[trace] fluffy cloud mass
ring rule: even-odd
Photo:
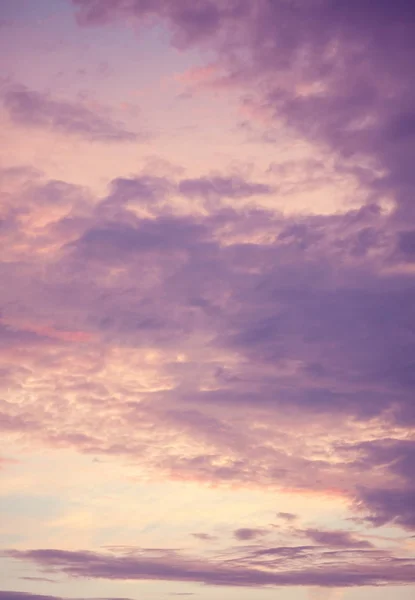
[[[374,204],[339,215],[287,217],[257,208],[204,210],[202,202],[198,212],[176,213],[165,197],[166,190],[180,190],[182,182],[150,180],[143,176],[113,183],[109,196],[88,206],[86,191],[57,181],[24,188],[21,214],[14,197],[2,223],[9,259],[1,266],[7,301],[2,314],[4,384],[22,397],[18,405],[8,401],[3,406],[2,428],[52,444],[74,446],[83,452],[108,453],[140,458],[141,463],[178,477],[315,490],[336,488],[367,512],[373,523],[396,522],[410,529],[413,525],[412,457],[415,444],[406,437],[408,424],[413,423],[412,355],[415,294],[411,273],[400,269],[394,250],[401,231],[394,214],[385,214]],[[40,408],[29,383],[35,372],[44,400]],[[369,247],[360,248],[366,232],[371,231]]]
[[[1,303],[0,308],[0,430],[12,447],[78,455],[129,466],[139,481],[166,481],[234,492],[235,500],[252,490],[295,498],[324,498],[341,504],[343,513],[324,524],[298,514],[296,506],[276,506],[272,525],[264,517],[238,522],[231,513],[216,526],[196,520],[186,530],[189,548],[174,530],[172,547],[119,546],[114,524],[114,548],[107,547],[97,533],[88,547],[57,547],[8,539],[2,559],[35,569],[25,580],[54,576],[109,581],[150,581],[247,587],[292,586],[339,588],[414,584],[415,465],[415,227],[414,223],[415,89],[413,74],[415,10],[413,1],[249,0],[73,0],[69,5],[77,30],[93,35],[133,30],[143,36],[157,65],[159,28],[179,57],[208,57],[208,64],[181,77],[161,77],[154,95],[149,77],[128,96],[141,98],[163,136],[190,135],[181,142],[189,162],[177,168],[165,160],[161,142],[158,160],[144,161],[136,122],[122,124],[103,112],[44,90],[9,83],[1,94],[6,126],[101,143],[88,168],[99,177],[86,186],[78,173],[87,171],[74,158],[73,179],[53,176],[53,166],[4,164],[0,172]],[[171,104],[190,101],[205,116],[211,98],[230,98],[233,114],[218,118],[218,130],[231,118],[233,138],[214,148],[215,169],[193,158],[203,151],[211,127],[205,123],[169,130],[179,117],[172,112],[171,123],[152,107],[172,85],[191,85],[190,93],[171,95]],[[351,180],[347,200],[341,205],[327,192],[329,167],[335,174],[335,190]],[[0,600],[53,600],[62,596],[1,591]],[[223,160],[229,145],[239,158],[236,138],[251,148],[248,160]],[[133,154],[105,155],[112,142],[129,142]],[[283,154],[287,135],[298,156]],[[117,102],[119,90],[108,89],[108,106]],[[307,209],[299,210],[292,199],[298,191]],[[257,168],[251,154],[255,151],[266,168]],[[7,471],[10,457],[3,457],[0,467]],[[304,159],[303,148],[313,148]]]

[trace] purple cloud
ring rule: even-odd
[[[151,219],[138,221],[135,227],[116,223],[101,227],[94,227],[86,231],[76,243],[84,254],[99,256],[101,260],[116,259],[132,253],[151,252],[169,252],[183,249],[187,246],[200,246],[205,236],[205,227],[191,219],[161,217],[156,220]]]
[[[74,552],[50,549],[46,550],[12,551],[7,552],[7,556],[20,560],[33,562],[46,572],[63,573],[70,576],[95,578],[113,580],[161,580],[195,582],[213,585],[249,587],[298,585],[328,587],[344,587],[398,583],[414,583],[414,563],[408,559],[396,558],[387,554],[361,550],[359,555],[353,560],[348,554],[346,559],[340,560],[341,556],[337,553],[331,554],[319,554],[312,546],[295,548],[270,548],[237,557],[225,564],[219,560],[185,557],[170,551],[159,551],[157,557],[153,553],[138,549],[135,553],[124,556],[119,556],[90,552]],[[305,562],[302,568],[298,568],[298,560]],[[295,561],[295,568],[291,568],[291,561]]]
[[[0,590],[0,599],[3,600],[63,600],[55,596],[50,596],[40,595],[22,592],[6,591]]]
[[[281,519],[286,521],[291,522],[297,519],[297,515],[293,514],[294,513],[283,512],[279,512],[278,514],[277,512],[277,517]]]
[[[359,504],[369,511],[369,515],[367,518],[373,525],[378,526],[389,524],[395,524],[410,530],[415,529],[415,487],[411,483],[408,487],[404,487],[392,489],[383,488],[373,489],[361,488],[358,493]]]
[[[42,582],[53,583],[58,583],[58,581],[56,580],[44,577],[37,577],[23,576],[25,577],[20,577],[21,580],[30,581]]]
[[[413,65],[415,13],[412,2],[331,1],[267,2],[192,0],[141,2],[75,0],[79,21],[88,26],[118,19],[157,17],[169,24],[175,45],[206,45],[215,50],[221,74],[215,84],[239,89],[241,104],[327,148],[336,159],[337,171],[357,177],[366,196],[366,206],[342,214],[285,216],[251,207],[243,212],[223,205],[219,199],[274,193],[269,186],[226,175],[183,179],[177,182],[147,174],[114,179],[108,195],[87,212],[76,203],[64,216],[31,236],[23,229],[21,216],[35,210],[36,202],[10,202],[1,232],[10,249],[18,248],[0,273],[7,293],[7,318],[27,314],[32,322],[45,313],[52,315],[54,342],[66,346],[57,334],[74,323],[92,339],[134,350],[152,346],[168,355],[161,368],[170,385],[139,405],[133,393],[117,407],[120,418],[113,432],[91,425],[93,400],[88,406],[85,422],[62,410],[55,398],[52,413],[42,416],[44,439],[53,444],[70,444],[85,452],[143,455],[139,424],[155,425],[162,442],[171,427],[192,442],[203,439],[211,450],[178,455],[165,443],[159,456],[151,455],[151,466],[175,476],[219,482],[259,483],[303,490],[337,489],[376,526],[389,523],[413,528],[413,485],[409,477],[413,452],[409,445],[379,443],[395,427],[400,436],[414,423],[415,287],[410,265],[413,259],[413,212],[414,172]],[[58,121],[55,102],[20,89],[9,100],[19,118],[45,122],[44,105],[51,109],[53,127],[66,127],[73,119]],[[3,323],[4,351],[22,341],[43,349],[37,369],[51,361],[41,336],[30,323],[12,330]],[[349,431],[368,440],[378,437],[378,446],[355,445],[356,458],[330,440],[324,453],[314,449],[314,440],[333,431]],[[166,203],[172,193],[218,200],[206,216],[176,214]],[[38,419],[29,405],[18,415],[6,415],[3,421],[27,432]],[[102,387],[87,391],[100,405],[100,417],[104,423],[112,393]],[[51,188],[40,186],[36,192],[47,210]],[[54,194],[64,205],[70,191],[55,185]],[[22,385],[14,363],[7,368],[8,379]],[[37,256],[54,247],[53,259],[45,265]],[[139,218],[131,205],[144,207],[151,215]],[[64,431],[55,433],[55,414],[63,420]],[[179,364],[172,359],[173,348],[187,358]],[[314,429],[302,444],[301,437],[305,427]],[[261,424],[261,435],[252,427],[253,417]],[[384,200],[393,201],[392,209],[382,210]],[[304,169],[308,174],[319,167],[313,163]],[[30,249],[24,256],[18,255],[27,243]],[[283,442],[274,441],[277,426]]]
[[[373,546],[369,541],[356,539],[350,532],[344,531],[328,531],[316,529],[308,529],[304,532],[310,540],[318,544],[322,544],[328,546],[340,548],[372,548]]]
[[[412,72],[413,57],[415,50],[415,12],[411,0],[400,0],[392,4],[386,0],[374,3],[370,0],[352,0],[346,3],[340,0],[315,0],[290,3],[280,0],[273,2],[260,1],[254,4],[244,1],[205,0],[196,4],[187,0],[181,0],[172,4],[165,0],[149,3],[126,3],[121,0],[97,3],[92,0],[73,0],[80,22],[85,25],[95,25],[116,19],[157,17],[167,22],[173,32],[173,43],[181,45],[207,45],[216,50],[223,73],[216,85],[233,85],[240,89],[244,103],[273,115],[312,140],[320,140],[344,159],[369,158],[373,165],[370,186],[374,195],[392,194],[399,208],[397,215],[413,214],[412,202],[414,182],[412,163],[415,147],[413,106],[415,94]],[[367,176],[371,169],[360,169],[363,183],[368,184]]]
[[[372,205],[340,215],[290,217],[255,208],[238,210],[219,205],[207,215],[178,213],[163,204],[178,189],[173,181],[148,175],[114,180],[106,197],[87,204],[83,199],[88,192],[61,182],[28,185],[5,205],[5,220],[13,225],[4,231],[8,253],[27,246],[28,253],[13,255],[1,265],[5,301],[0,333],[5,366],[3,384],[17,390],[33,370],[53,378],[53,368],[61,370],[76,349],[81,373],[84,361],[99,372],[98,343],[113,343],[129,352],[155,346],[168,357],[159,367],[170,385],[137,404],[136,397],[144,390],[116,391],[120,401],[116,406],[110,399],[117,381],[92,382],[86,372],[75,384],[60,378],[61,394],[48,397],[49,410],[40,413],[32,403],[23,404],[16,410],[5,404],[1,421],[6,430],[38,438],[53,446],[72,446],[83,452],[147,457],[152,467],[173,476],[225,483],[240,482],[302,490],[338,489],[359,510],[369,509],[374,524],[385,523],[381,503],[369,495],[387,488],[400,493],[411,484],[401,476],[410,473],[412,450],[406,443],[388,450],[391,459],[374,468],[381,456],[379,447],[362,445],[347,449],[332,440],[329,454],[315,458],[312,437],[300,445],[303,428],[313,423],[317,438],[333,428],[342,433],[345,422],[358,422],[368,436],[385,437],[389,422],[403,431],[413,419],[413,331],[415,293],[411,273],[388,274],[399,231],[393,214],[386,214]],[[48,214],[52,206],[60,206],[63,215],[32,236],[14,215]],[[191,446],[202,439],[212,451],[177,455],[168,442],[171,431],[179,431]],[[149,440],[143,434],[147,427],[157,432],[159,452],[145,452]],[[64,401],[65,389],[75,389],[83,399],[77,410]],[[11,351],[20,347],[34,350],[23,363],[14,361]],[[411,523],[409,506],[402,505],[402,521],[396,513],[395,523]],[[139,217],[133,203],[144,203],[149,216]],[[55,248],[46,266],[42,258],[45,248]],[[187,355],[186,362],[175,362],[172,352]],[[262,430],[252,428],[252,414]],[[276,429],[285,443],[275,443]],[[61,363],[52,356],[58,346]],[[107,417],[116,409],[119,420]],[[229,459],[226,465],[220,460],[224,452]],[[232,356],[230,363],[216,357]],[[356,253],[356,245],[369,248]],[[62,426],[56,430],[56,414]]]
[[[107,117],[102,117],[83,105],[61,100],[56,100],[45,94],[27,89],[21,86],[16,86],[5,91],[3,95],[3,103],[11,119],[17,124],[24,126],[42,128],[68,135],[75,135],[91,141],[106,142],[134,142],[147,137],[127,130],[120,124]]]
[[[339,445],[339,449],[347,455],[356,456],[352,467],[357,470],[365,470],[376,469],[379,474],[383,474],[384,481],[380,481],[376,487],[370,488],[364,485],[358,487],[356,494],[356,501],[359,506],[366,509],[368,522],[376,526],[388,524],[396,524],[411,531],[415,526],[415,490],[413,482],[415,453],[415,444],[412,440],[387,438],[346,446]],[[385,481],[391,477],[395,478],[395,484],[389,488],[384,486]]]
[[[1,169],[1,241],[0,386],[8,398],[1,405],[0,428],[17,443],[69,448],[91,455],[110,455],[153,471],[162,478],[225,485],[256,486],[281,492],[331,494],[349,503],[350,515],[368,527],[395,526],[407,531],[415,530],[414,443],[410,436],[415,420],[415,338],[414,221],[415,89],[413,70],[415,51],[415,6],[411,0],[300,0],[296,2],[233,0],[73,0],[80,25],[159,20],[171,31],[173,45],[207,52],[216,66],[200,87],[231,88],[251,121],[241,124],[238,135],[265,142],[271,159],[267,175],[278,180],[276,187],[227,173],[193,176],[154,169],[114,178],[103,197],[61,181],[44,181],[29,169]],[[216,544],[202,546],[207,558],[170,549],[110,548],[105,552],[47,549],[7,551],[5,557],[35,564],[44,574],[111,580],[146,580],[187,582],[221,586],[302,586],[341,587],[415,583],[415,563],[404,546],[400,553],[378,547],[366,533],[323,529],[318,525],[295,525],[296,515],[280,511],[280,538],[265,544],[276,531],[252,527],[230,529],[234,546],[215,557]],[[16,86],[1,92],[4,108],[13,124],[104,142],[137,142],[147,137],[84,105]],[[338,178],[350,177],[360,189],[350,200],[363,206],[330,214],[280,213],[253,205],[254,196],[285,195],[291,174],[304,198],[328,178],[321,159],[276,163],[281,130],[293,132],[329,154]],[[57,600],[61,598],[0,591],[0,600]],[[206,533],[192,533],[193,538],[206,542],[217,539]],[[286,533],[300,537],[302,545],[288,545]],[[50,577],[25,579],[48,582]]]
[[[346,454],[357,454],[356,460],[355,464],[356,468],[374,468],[378,469],[382,468],[400,477],[403,482],[407,483],[411,483],[413,479],[415,459],[415,441],[408,439],[399,439],[387,438],[371,441],[367,441],[352,445],[339,445],[339,449],[343,450]]]
[[[217,539],[216,537],[206,533],[192,533],[192,536],[196,538],[197,539],[204,541],[213,541]]]
[[[176,44],[180,46],[187,46],[192,43],[205,41],[218,32],[222,27],[222,20],[225,19],[231,22],[241,14],[246,12],[243,1],[219,3],[215,0],[205,0],[196,3],[189,0],[179,0],[173,4],[166,0],[156,0],[150,3],[146,2],[141,2],[130,5],[118,0],[114,2],[106,0],[98,4],[93,0],[73,0],[74,5],[79,9],[77,15],[79,23],[83,25],[101,25],[119,19],[123,19],[132,15],[141,19],[146,19],[150,17],[159,16],[166,18],[171,22]]]
[[[236,539],[240,541],[253,540],[262,536],[266,533],[263,529],[253,528],[239,528],[234,531],[233,534]]]
[[[399,233],[397,243],[397,249],[400,255],[401,255],[409,262],[415,262],[415,230],[407,230]]]

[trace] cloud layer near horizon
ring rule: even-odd
[[[261,587],[266,586],[295,586],[346,587],[379,585],[392,582],[402,584],[414,583],[414,560],[389,556],[385,552],[373,550],[330,550],[309,546],[288,547],[253,548],[242,553],[232,555],[226,560],[207,558],[200,559],[182,555],[176,551],[160,549],[128,549],[122,554],[83,552],[71,552],[52,549],[10,552],[9,556],[16,559],[33,561],[42,567],[45,573],[64,573],[69,576],[123,580],[145,580],[149,579],[203,583],[215,586]]]

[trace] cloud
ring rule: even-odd
[[[32,577],[29,576],[25,577],[20,577],[21,580],[30,581],[42,582],[53,583],[57,583],[57,580],[49,579],[51,578],[41,577]]]
[[[291,513],[283,512],[279,512],[278,514],[277,512],[277,517],[286,521],[291,522],[297,519],[297,517],[295,514]]]
[[[178,46],[187,46],[193,43],[207,40],[221,28],[221,22],[224,17],[231,20],[242,11],[244,2],[227,2],[222,6],[216,1],[206,0],[196,3],[186,0],[180,0],[173,5],[167,0],[156,0],[152,3],[126,4],[121,0],[113,2],[105,0],[98,5],[92,0],[73,0],[75,6],[79,9],[77,14],[78,22],[82,25],[101,25],[116,20],[133,16],[143,19],[156,16],[167,17],[173,26],[175,42]]]
[[[0,591],[0,599],[3,600],[62,600],[55,596],[47,596],[28,593],[23,592],[5,591]]]
[[[415,441],[408,439],[402,439],[387,438],[370,441],[363,441],[358,444],[344,445],[339,444],[339,449],[345,452],[346,455],[351,455],[355,457],[355,464],[357,468],[378,468],[383,467],[392,473],[400,477],[403,482],[411,483],[413,475],[413,466],[415,458]]]
[[[342,214],[286,216],[252,206],[230,207],[220,201],[207,212],[178,209],[168,200],[177,193],[178,184],[172,179],[144,174],[114,180],[104,198],[94,198],[89,190],[63,183],[29,179],[6,193],[3,212],[5,258],[0,267],[4,282],[0,342],[3,365],[2,381],[8,400],[2,406],[1,426],[8,434],[55,447],[72,447],[82,452],[140,459],[141,465],[175,479],[320,492],[335,490],[379,526],[389,514],[396,524],[412,525],[410,499],[402,506],[389,495],[410,490],[412,445],[399,441],[414,418],[412,357],[415,296],[412,274],[395,270],[395,247],[401,228],[393,215],[371,205]],[[178,451],[172,442],[178,434],[186,442],[185,451]],[[41,392],[43,403],[32,402]],[[17,404],[13,399],[18,393],[23,400]],[[35,371],[38,384],[31,383]]]
[[[413,262],[415,259],[415,230],[410,230],[406,231],[399,232],[397,243],[397,249],[400,254],[409,262]]]
[[[411,485],[408,487],[403,487],[396,489],[379,488],[373,489],[362,488],[359,492],[358,496],[360,505],[363,505],[369,512],[368,520],[372,523],[377,526],[388,524],[397,524],[409,530],[415,529],[415,512],[414,508],[415,498],[415,487]]]
[[[394,523],[411,531],[415,526],[415,513],[414,509],[415,489],[413,483],[413,468],[415,453],[415,442],[409,439],[395,439],[387,438],[373,441],[365,441],[358,444],[340,446],[341,450],[347,454],[355,457],[354,465],[356,469],[375,469],[385,474],[393,474],[397,479],[396,484],[391,488],[385,487],[381,480],[377,487],[369,488],[364,485],[359,486],[356,493],[357,504],[366,508],[368,514],[367,520],[377,526]]]
[[[72,135],[96,142],[135,142],[146,137],[124,129],[122,124],[112,121],[109,117],[101,116],[80,103],[75,103],[67,101],[54,99],[48,95],[19,86],[15,86],[6,90],[3,94],[3,104],[13,122],[22,126],[40,128],[67,135]]]
[[[2,242],[0,348],[2,397],[0,423],[3,435],[19,444],[73,449],[89,455],[107,455],[137,465],[138,472],[169,479],[306,494],[330,495],[342,500],[363,527],[395,526],[409,531],[415,528],[413,465],[415,315],[414,248],[414,104],[413,63],[415,11],[412,1],[334,1],[156,0],[149,2],[74,0],[79,22],[85,25],[159,18],[170,27],[175,46],[206,48],[215,68],[191,73],[194,86],[234,89],[245,112],[261,131],[271,155],[268,175],[278,179],[278,188],[225,171],[193,177],[156,168],[115,178],[102,198],[88,190],[62,181],[46,181],[28,168],[1,171],[0,237]],[[339,587],[414,583],[414,565],[403,548],[400,554],[377,548],[362,533],[323,529],[317,524],[293,527],[297,514],[279,512],[290,533],[303,536],[303,546],[279,540],[265,546],[262,528],[232,528],[234,540],[244,541],[215,558],[211,545],[203,544],[207,559],[172,550],[129,549],[128,553],[55,550],[13,550],[6,556],[36,564],[44,573],[115,580],[159,580],[233,586],[302,586]],[[4,108],[15,123],[103,142],[135,142],[146,137],[85,106],[20,87],[10,87],[2,94]],[[281,126],[330,153],[337,176],[351,176],[359,188],[350,200],[363,206],[329,214],[277,212],[256,207],[254,197],[283,195],[292,185],[306,194],[326,177],[325,166],[316,160],[275,163]],[[39,597],[13,592],[3,598],[22,600]],[[194,533],[196,540],[213,541],[209,533]]]
[[[328,546],[340,548],[372,548],[373,546],[371,543],[365,540],[357,540],[350,532],[342,531],[327,531],[315,529],[308,529],[304,532],[312,541],[318,544],[322,544]]]
[[[49,549],[45,550],[9,551],[6,555],[17,560],[30,561],[41,567],[47,573],[62,573],[74,577],[84,577],[114,580],[159,580],[195,582],[211,585],[250,587],[271,586],[287,586],[296,585],[330,587],[345,587],[399,583],[414,583],[414,564],[409,559],[395,558],[384,553],[365,554],[362,549],[354,561],[349,555],[341,560],[340,555],[313,555],[313,547],[303,548],[271,549],[246,555],[240,555],[225,564],[221,560],[195,558],[181,555],[175,552],[159,550],[155,552],[137,549],[134,553],[129,552],[128,556],[88,552],[75,552]],[[299,570],[298,560],[305,562]],[[295,561],[295,569],[291,565],[291,561]]]
[[[262,536],[266,533],[264,530],[256,528],[239,528],[234,531],[233,534],[236,539],[240,541],[252,540]]]
[[[204,541],[213,541],[217,539],[216,537],[206,533],[192,533],[192,536],[196,538],[197,539]]]
[[[166,218],[142,220],[138,227],[134,227],[122,224],[115,224],[105,227],[93,227],[87,230],[77,242],[77,247],[84,256],[94,256],[104,261],[113,260],[131,254],[154,251],[159,252],[173,251],[182,249],[188,244],[189,246],[201,244],[205,233],[203,224],[199,224],[191,220],[172,218]]]
[[[412,72],[412,59],[414,51],[415,14],[411,0],[401,0],[392,5],[386,0],[374,4],[371,0],[352,0],[346,4],[329,0],[315,0],[292,3],[284,0],[249,2],[242,0],[204,0],[196,4],[187,0],[181,0],[172,4],[166,0],[149,3],[126,3],[121,0],[97,3],[92,0],[73,0],[79,22],[84,25],[97,25],[115,20],[122,21],[133,18],[140,23],[155,17],[165,22],[172,32],[172,43],[184,47],[209,47],[217,75],[211,73],[211,85],[236,88],[240,93],[242,105],[253,114],[265,116],[267,134],[274,123],[284,123],[302,135],[327,146],[346,163],[352,161],[354,172],[376,197],[392,197],[398,207],[397,216],[401,220],[414,213],[412,200],[414,185],[412,158],[415,148],[413,103],[415,94]]]
[[[0,600],[64,600],[62,597],[29,593],[24,592],[12,591],[6,591],[0,590]],[[128,599],[114,598],[99,599],[102,600],[126,600]],[[39,578],[25,578],[28,579],[35,579],[39,581]],[[42,581],[51,581],[46,579],[42,579]]]

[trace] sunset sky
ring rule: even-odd
[[[0,600],[163,600],[188,597],[199,600],[414,600],[415,584],[415,0],[0,0]]]

